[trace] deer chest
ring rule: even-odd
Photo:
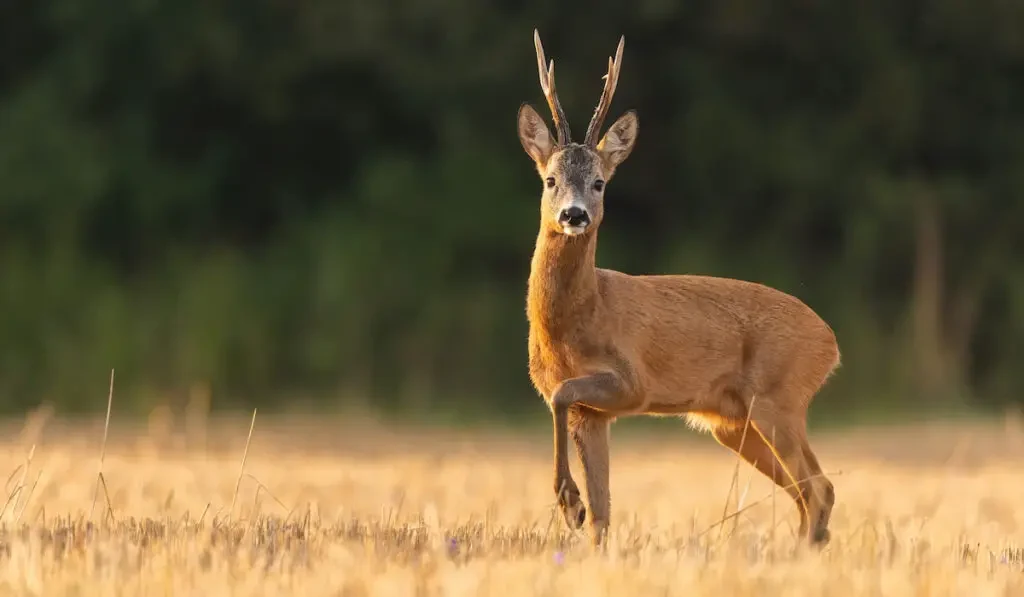
[[[602,367],[601,351],[591,343],[564,342],[558,343],[551,342],[537,334],[531,334],[529,345],[529,371],[531,380],[536,389],[547,400],[561,383],[568,379],[588,374]]]

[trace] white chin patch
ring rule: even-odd
[[[585,231],[586,227],[584,226],[575,226],[563,225],[562,229],[564,234],[568,236],[576,236],[581,234]]]

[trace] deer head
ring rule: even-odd
[[[541,226],[551,231],[571,236],[581,235],[597,229],[603,215],[603,199],[606,182],[610,181],[616,169],[631,153],[637,137],[638,121],[636,112],[631,110],[622,115],[598,141],[598,137],[614,94],[620,70],[625,37],[620,39],[614,59],[610,58],[603,91],[582,144],[572,142],[568,123],[557,95],[553,59],[547,66],[539,34],[535,29],[534,37],[541,87],[551,110],[557,135],[553,137],[544,121],[533,107],[524,103],[518,112],[518,135],[525,151],[534,161],[543,183]]]

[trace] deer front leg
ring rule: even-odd
[[[574,530],[583,527],[586,515],[586,509],[581,502],[579,489],[572,477],[569,467],[567,454],[568,416],[569,410],[567,406],[561,406],[552,401],[554,444],[555,451],[554,458],[554,489],[559,507],[568,526]]]
[[[576,405],[612,414],[628,411],[640,406],[640,401],[626,386],[616,373],[607,372],[566,380],[553,393],[551,404],[554,422],[555,473],[554,486],[559,506],[568,525],[574,529],[580,528],[585,521],[586,509],[582,503],[578,487],[573,479],[569,468],[567,450],[569,408]]]
[[[603,413],[575,406],[570,411],[569,430],[576,446],[577,453],[583,467],[586,481],[587,503],[590,513],[591,538],[593,545],[600,546],[606,538],[610,515],[609,464],[609,430],[611,418]]]

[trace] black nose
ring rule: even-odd
[[[590,219],[587,211],[577,206],[573,206],[566,209],[562,210],[559,216],[559,224],[566,224],[573,227],[583,226],[589,223]]]

